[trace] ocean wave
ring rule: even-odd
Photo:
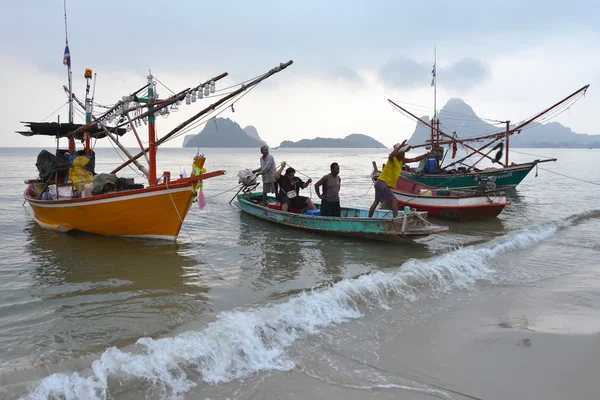
[[[106,350],[85,374],[54,374],[43,379],[35,389],[23,398],[29,400],[47,399],[56,397],[68,399],[107,399],[110,383],[138,380],[149,382],[159,391],[158,396],[169,398],[181,398],[201,381],[211,384],[217,384],[247,377],[260,371],[291,370],[295,365],[286,355],[286,349],[298,340],[316,334],[326,327],[357,319],[370,309],[387,309],[390,301],[394,299],[413,301],[425,290],[444,291],[469,288],[479,279],[491,279],[494,273],[489,262],[502,254],[515,250],[528,248],[554,235],[558,230],[582,219],[600,216],[598,211],[594,213],[584,213],[495,239],[483,245],[462,248],[425,260],[410,259],[394,271],[377,271],[351,279],[345,279],[325,288],[302,292],[279,303],[264,305],[242,311],[221,312],[216,320],[203,330],[160,339],[142,338],[138,340],[133,351],[124,351],[114,347]]]

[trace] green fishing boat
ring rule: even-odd
[[[406,212],[399,211],[397,219],[392,217],[392,212],[387,210],[377,210],[372,218],[367,217],[369,210],[365,208],[341,207],[341,217],[330,217],[320,216],[318,212],[304,212],[304,210],[292,210],[293,212],[281,211],[279,204],[273,196],[267,196],[268,203],[266,207],[262,205],[262,192],[237,195],[239,208],[246,213],[265,220],[292,228],[351,237],[362,239],[391,241],[400,240],[410,240],[448,231],[449,227],[435,225],[426,220],[427,213],[414,211]],[[316,204],[317,208],[321,205]]]

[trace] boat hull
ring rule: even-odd
[[[392,190],[399,204],[399,207],[408,206],[419,211],[426,211],[429,215],[457,221],[468,221],[480,219],[497,217],[509,203],[504,194],[495,194],[471,196],[423,196]]]
[[[416,174],[409,171],[402,171],[402,177],[429,187],[441,188],[464,189],[475,188],[479,183],[479,177],[483,176],[496,178],[495,183],[497,188],[515,188],[527,175],[535,166],[534,162],[490,171],[482,171],[465,173],[445,174]]]
[[[24,192],[24,198],[30,205],[34,213],[34,220],[42,227],[60,232],[75,230],[101,235],[138,237],[174,240],[178,235],[195,196],[198,177],[173,182],[169,185],[157,185],[142,189],[111,193],[84,198],[77,198],[61,200],[46,200],[36,199],[29,188]],[[201,175],[204,179],[218,175],[222,175],[223,171]]]
[[[354,208],[342,208],[342,217],[331,217],[315,216],[285,212],[262,206],[257,202],[262,200],[262,193],[254,193],[250,196],[244,195],[238,196],[238,204],[242,211],[259,218],[285,226],[313,231],[373,240],[394,240],[413,239],[447,231],[449,227],[434,225],[423,221],[424,213],[408,213],[404,222],[404,213],[399,213],[398,218],[392,218],[391,211],[377,210],[373,218],[368,218],[368,209]],[[270,200],[275,201],[271,196]]]
[[[425,186],[419,183],[408,180],[402,175],[397,182],[397,187],[392,190],[400,208],[408,206],[419,211],[426,211],[429,215],[459,221],[465,221],[496,217],[501,213],[505,206],[510,205],[505,192],[492,192],[484,194],[462,192],[455,190],[447,191]]]

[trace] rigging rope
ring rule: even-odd
[[[67,101],[56,110],[49,115],[40,122],[42,122],[46,121],[49,118],[55,114],[59,111],[70,102],[68,101]]]

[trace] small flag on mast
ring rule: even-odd
[[[65,65],[71,68],[71,61],[69,48],[67,43],[64,52],[63,61],[63,65]]]
[[[429,86],[434,86],[436,77],[436,67],[435,63],[434,63],[432,71],[432,78],[431,85]]]

